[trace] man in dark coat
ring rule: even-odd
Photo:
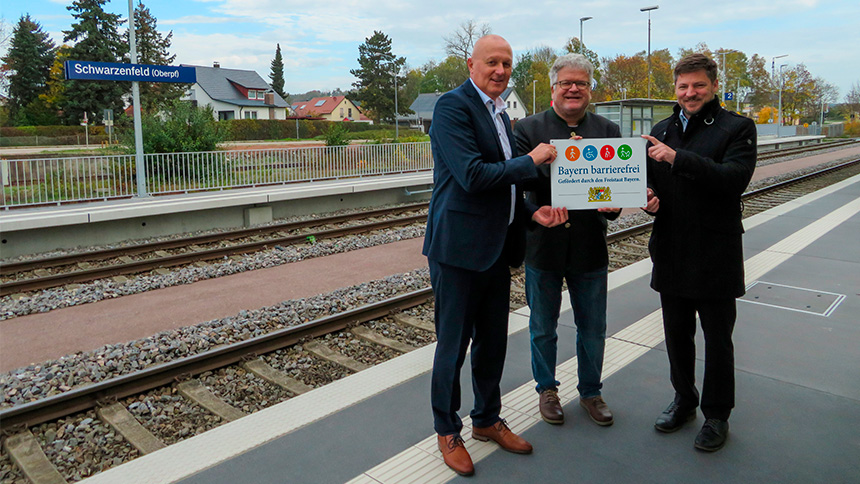
[[[605,343],[608,263],[606,240],[607,219],[616,219],[621,209],[568,210],[568,223],[550,229],[536,224],[527,231],[526,266],[526,294],[530,310],[529,326],[532,370],[539,396],[538,405],[542,420],[552,424],[562,424],[565,416],[557,393],[560,383],[556,378],[558,327],[562,297],[562,286],[566,280],[576,327],[576,350],[578,365],[578,389],[580,404],[595,423],[604,426],[613,424],[613,415],[601,395],[601,380]],[[616,138],[621,136],[619,126],[605,118],[586,111],[590,103],[594,69],[590,61],[580,54],[568,54],[557,59],[549,71],[553,103],[550,109],[519,121],[513,130],[521,153],[553,139]],[[529,200],[536,205],[551,204],[550,164],[538,166],[538,180],[524,185]]]
[[[672,433],[696,416],[696,409],[700,404],[706,420],[695,441],[695,448],[714,452],[724,446],[728,433],[728,419],[735,402],[733,331],[736,318],[736,301],[745,291],[742,247],[741,196],[751,179],[756,163],[757,136],[753,120],[722,109],[715,94],[718,88],[717,69],[714,61],[701,54],[692,54],[680,60],[674,71],[675,89],[678,102],[673,115],[655,125],[648,139],[648,183],[660,200],[649,245],[653,266],[651,287],[660,293],[671,380],[675,393],[674,400],[655,422],[656,430]],[[695,384],[695,351],[696,313],[700,319],[705,341],[705,369],[701,400]]]
[[[435,107],[430,135],[434,159],[434,190],[430,205],[423,253],[427,256],[435,299],[435,316],[437,343],[431,379],[431,401],[438,444],[446,464],[459,474],[470,475],[475,471],[460,434],[463,424],[457,413],[460,406],[459,374],[471,339],[472,384],[475,397],[474,408],[471,413],[473,438],[483,441],[492,440],[511,453],[531,453],[532,445],[511,431],[499,414],[501,407],[500,381],[506,352],[510,285],[510,266],[522,264],[525,242],[525,224],[529,219],[551,227],[566,221],[567,211],[545,207],[526,206],[517,183],[537,177],[536,166],[554,160],[556,153],[555,147],[545,143],[519,157],[501,96],[511,75],[513,58],[511,47],[501,36],[489,35],[478,40],[468,61],[470,77],[463,85],[441,97]]]

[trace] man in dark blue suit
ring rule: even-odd
[[[460,475],[472,475],[474,468],[460,434],[463,425],[458,413],[461,397],[459,375],[471,339],[472,382],[475,400],[471,414],[473,438],[483,441],[493,440],[506,450],[517,453],[531,453],[531,445],[511,431],[499,415],[501,407],[500,383],[506,350],[510,285],[509,266],[519,266],[524,258],[525,226],[529,219],[546,226],[558,225],[567,221],[567,211],[561,208],[527,206],[516,184],[537,178],[536,166],[554,160],[557,152],[553,146],[542,142],[527,155],[518,156],[508,116],[504,112],[505,103],[500,98],[511,76],[513,57],[511,47],[501,36],[489,35],[478,40],[468,61],[470,77],[463,85],[441,97],[436,105],[430,134],[434,160],[434,192],[430,205],[423,255],[427,255],[435,298],[435,318],[437,341],[432,377],[431,400],[439,448],[447,465]]]

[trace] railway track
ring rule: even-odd
[[[432,325],[432,290],[424,287],[385,300],[224,345],[90,385],[73,388],[58,395],[0,410],[0,431],[7,435],[3,442],[4,450],[28,479],[37,484],[75,480],[107,468],[99,466],[75,472],[51,445],[58,429],[89,427],[97,420],[106,424],[127,444],[128,452],[110,462],[108,467],[156,450],[190,435],[181,436],[160,434],[141,414],[141,404],[153,393],[159,401],[189,400],[209,417],[212,426],[239,418],[249,412],[278,402],[272,401],[248,403],[217,389],[211,378],[213,374],[226,371],[243,375],[261,385],[277,388],[282,400],[309,391],[315,383],[286,370],[272,354],[292,352],[294,359],[313,359],[311,366],[317,374],[343,376],[435,340]],[[860,159],[744,195],[745,217],[860,173]],[[612,270],[646,258],[650,223],[610,234],[608,238]],[[513,272],[512,305],[518,307],[525,304],[521,270]],[[409,337],[391,337],[407,332]],[[172,423],[166,427],[183,427]]]
[[[839,147],[845,147],[856,144],[858,142],[853,139],[846,139],[848,140],[843,140],[824,142],[818,144],[801,146],[770,151],[767,151],[758,153],[758,161],[762,161],[791,155],[813,153],[817,151]]]
[[[61,286],[68,284],[86,282],[108,277],[141,273],[153,270],[221,259],[226,257],[250,253],[272,247],[280,247],[368,232],[426,221],[427,202],[404,206],[233,231],[111,249],[10,263],[0,266],[0,275],[6,280],[0,284],[0,296]],[[383,219],[368,222],[376,218]]]

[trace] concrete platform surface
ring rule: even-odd
[[[87,483],[119,482],[246,483],[324,483],[481,482],[492,483],[601,481],[612,482],[860,482],[860,439],[856,436],[860,415],[860,339],[860,245],[860,176],[746,220],[746,273],[748,286],[758,281],[844,296],[826,315],[747,300],[738,301],[738,321],[735,329],[737,398],[728,445],[715,454],[700,453],[692,447],[703,416],[672,435],[656,433],[652,422],[672,399],[657,295],[648,287],[648,260],[610,274],[609,325],[604,370],[604,396],[615,413],[616,423],[609,427],[596,427],[578,406],[576,390],[575,330],[568,306],[563,308],[559,345],[560,391],[568,419],[562,427],[541,422],[530,372],[526,307],[512,313],[504,379],[502,416],[535,446],[535,454],[524,456],[497,451],[497,445],[472,441],[466,416],[463,436],[476,463],[476,476],[461,479],[445,467],[436,448],[429,405],[429,372],[434,346],[423,348],[88,479]],[[463,415],[467,415],[472,402],[468,368],[463,368]],[[702,335],[697,338],[701,373]]]

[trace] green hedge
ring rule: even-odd
[[[230,141],[261,140],[273,140],[289,138],[294,139],[312,139],[324,135],[332,121],[316,120],[298,120],[298,137],[296,133],[296,120],[271,120],[235,119],[220,122],[230,124]],[[336,122],[347,128],[350,133],[388,129],[394,130],[392,125],[372,125],[368,123],[348,122]]]
[[[0,128],[0,137],[6,138],[17,137],[32,137],[36,136],[43,137],[50,137],[73,136],[79,134],[84,135],[83,126],[75,126],[57,125],[55,126],[33,126],[11,127],[4,127]],[[89,135],[105,135],[104,125],[93,125],[89,127]]]
[[[236,119],[218,122],[229,125],[229,141],[296,139],[320,139],[334,122],[319,120],[298,120],[299,136],[296,136],[296,120],[271,120]],[[75,144],[84,142],[83,126],[61,126],[52,126],[0,127],[0,146],[17,146],[63,144]],[[393,125],[384,125],[354,122],[335,122],[348,129],[350,139],[378,139],[393,138],[395,130]],[[89,129],[90,143],[97,143],[107,136],[103,125],[91,125]],[[400,127],[400,136],[421,136],[419,132]]]

